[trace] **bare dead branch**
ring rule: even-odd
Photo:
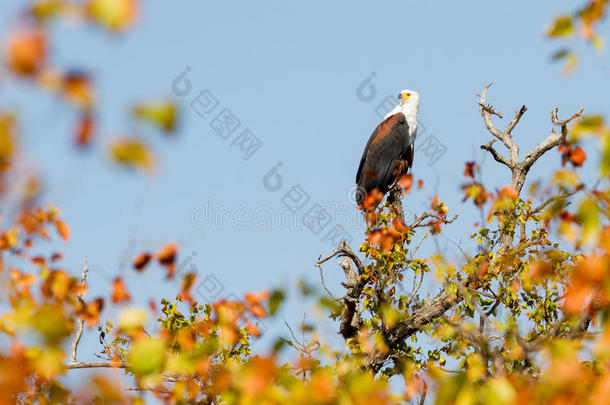
[[[495,141],[494,139],[487,144],[485,145],[481,145],[480,148],[487,151],[491,153],[492,157],[498,162],[503,164],[510,168],[511,168],[511,166],[508,160],[502,155],[494,149],[492,145]]]
[[[330,297],[332,299],[336,301],[337,300],[331,292],[326,285],[324,278],[323,270],[321,265],[317,265],[316,267],[318,267],[320,276],[321,283],[323,287],[327,293]]]
[[[548,151],[558,146],[562,143],[566,141],[567,133],[567,124],[581,116],[584,110],[580,109],[577,113],[565,120],[561,120],[557,118],[558,109],[554,109],[551,114],[551,120],[553,124],[561,127],[561,132],[557,133],[552,129],[550,135],[533,149],[525,158],[521,164],[524,172],[527,173],[533,164],[544,154]]]
[[[515,145],[511,138],[509,133],[499,130],[494,124],[491,116],[495,115],[502,119],[502,114],[494,109],[491,105],[486,104],[486,95],[487,91],[492,84],[488,84],[482,91],[479,96],[480,97],[479,104],[481,111],[487,130],[494,136],[499,140],[510,150],[515,146]]]
[[[119,362],[71,362],[65,366],[68,369],[81,369],[102,368],[118,368],[122,369],[127,367],[126,364]]]
[[[527,155],[520,163],[519,158],[519,148],[512,138],[512,132],[527,110],[524,105],[516,112],[514,117],[504,131],[500,131],[493,123],[491,117],[493,115],[502,116],[486,103],[486,93],[491,85],[486,85],[480,95],[479,104],[484,121],[488,131],[496,138],[503,142],[505,146],[509,149],[510,158],[505,157],[492,147],[493,141],[480,147],[492,155],[496,161],[508,167],[511,171],[511,186],[520,194],[522,188],[525,183],[526,177],[531,167],[543,154],[559,145],[566,140],[567,132],[567,124],[580,116],[583,109],[566,120],[561,120],[557,118],[557,108],[551,114],[551,120],[553,124],[561,126],[560,134],[551,129],[551,134],[531,151]],[[499,247],[503,252],[511,248],[513,244],[513,234],[509,225],[501,230]]]
[[[359,273],[364,272],[364,267],[362,263],[358,257],[353,251],[349,245],[348,245],[344,239],[340,244],[339,247],[325,257],[318,260],[315,265],[318,266],[335,257],[336,256],[340,257],[345,256],[349,257],[354,263],[358,269]]]
[[[431,226],[439,220],[444,224],[449,224],[453,222],[459,217],[456,213],[450,220],[437,214],[429,212],[424,212],[415,218],[412,224],[407,226],[412,229]],[[425,223],[423,221],[428,218],[433,218],[433,220]]]
[[[511,135],[512,131],[519,122],[521,118],[527,110],[527,108],[524,104],[515,114],[515,116],[511,122],[510,122],[505,131],[507,133]]]
[[[419,280],[416,286],[415,285],[412,292],[408,298],[407,302],[410,303],[420,289],[423,282],[424,274],[425,273],[421,272]]]
[[[557,108],[551,112],[551,120],[555,125],[560,126],[564,126],[581,116],[584,110],[582,107],[577,113],[576,113],[572,115],[572,116],[565,120],[560,120],[557,115],[558,113],[558,108]]]
[[[78,346],[84,330],[84,320],[80,318],[77,322],[77,330],[74,339],[72,343],[70,354],[70,363],[76,363],[76,359]],[[86,283],[86,277],[89,270],[87,262],[87,257],[85,256],[84,260],[83,269],[81,277],[81,283],[84,287]],[[85,304],[80,293],[77,297],[81,304]]]
[[[395,214],[397,218],[404,222],[405,218],[404,217],[404,212],[401,200],[403,189],[399,186],[394,186],[390,191],[388,198],[388,202],[391,209]]]
[[[340,316],[341,320],[340,330],[340,334],[346,339],[353,337],[358,331],[362,323],[359,299],[365,284],[364,279],[358,280],[358,274],[352,265],[352,262],[347,258],[345,258],[339,263],[342,268],[346,276],[347,283],[343,285],[347,288],[346,294],[343,298],[344,305]]]

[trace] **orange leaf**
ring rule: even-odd
[[[174,244],[167,244],[161,248],[157,253],[157,258],[162,265],[168,265],[174,263],[176,258],[177,250],[177,246]]]
[[[92,107],[94,103],[94,93],[91,81],[86,74],[78,72],[69,72],[63,79],[63,94],[66,100],[82,108],[88,109]]]
[[[34,256],[36,257],[32,257],[31,260],[32,263],[38,265],[44,265],[46,262],[45,258],[41,256]]]
[[[257,293],[249,293],[245,295],[245,300],[249,303],[253,305],[259,304],[264,301],[269,297],[269,291],[265,290]]]
[[[254,305],[253,304],[250,308],[250,311],[255,317],[262,318],[266,317],[266,312],[262,305],[258,304]]]
[[[564,308],[567,312],[571,314],[575,314],[582,313],[584,306],[588,303],[591,296],[592,290],[589,285],[578,283],[580,284],[573,285],[568,288],[565,295]]]
[[[366,194],[363,202],[362,206],[365,211],[373,211],[379,204],[385,195],[376,188],[369,193]]]
[[[368,227],[372,227],[377,222],[379,215],[378,213],[374,212],[367,212],[365,215],[365,222],[366,222]]]
[[[139,254],[136,258],[133,263],[133,267],[138,271],[142,271],[150,261],[152,259],[152,255],[149,253],[145,252],[140,254]]]
[[[81,307],[77,313],[81,318],[87,322],[89,328],[94,327],[99,321],[100,314],[102,309],[104,305],[104,301],[101,297],[89,303],[85,303],[81,304]]]
[[[402,189],[402,194],[405,195],[409,192],[412,186],[413,181],[413,177],[411,173],[403,175],[399,180],[398,183]]]
[[[91,114],[86,113],[81,116],[76,128],[75,135],[75,142],[77,145],[82,147],[87,146],[90,144],[94,134],[95,126],[95,122]]]
[[[468,177],[473,178],[475,177],[475,173],[478,171],[478,167],[476,163],[477,162],[472,161],[470,162],[466,162],[465,164],[464,177]]]
[[[256,336],[256,337],[260,336],[260,332],[257,326],[254,324],[248,322],[245,327],[246,331],[249,335]]]
[[[114,279],[112,289],[113,289],[112,296],[112,302],[115,303],[127,302],[131,301],[131,297],[127,290],[125,285],[121,278],[118,277]]]
[[[515,200],[519,198],[519,194],[518,193],[513,187],[509,186],[504,186],[501,191],[501,196],[503,197],[507,197],[511,199]]]
[[[68,240],[70,236],[70,229],[68,225],[60,219],[56,219],[54,222],[58,233],[64,240]]]
[[[45,34],[42,30],[35,28],[26,28],[17,30],[9,34],[4,47],[4,59],[9,68],[15,73],[22,76],[34,76],[41,68],[45,62],[47,51],[47,42]]]
[[[395,218],[393,221],[393,225],[396,230],[401,233],[407,233],[410,229],[403,221],[398,218]]]
[[[156,256],[160,264],[166,267],[167,271],[167,278],[172,278],[174,274],[175,270],[175,263],[177,252],[177,246],[174,244],[167,244],[158,251]]]
[[[578,146],[572,150],[570,154],[570,161],[573,165],[577,167],[582,166],[584,162],[586,159],[586,154],[583,149],[579,146]]]
[[[180,294],[182,298],[183,298],[189,302],[189,303],[193,303],[194,300],[190,291],[195,281],[196,277],[197,276],[193,273],[190,273],[186,274],[183,280]]]

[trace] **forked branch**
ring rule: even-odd
[[[481,145],[481,149],[488,151],[496,161],[506,166],[511,170],[512,178],[512,186],[519,194],[524,184],[527,174],[534,163],[543,155],[550,150],[565,142],[567,134],[567,125],[574,120],[581,116],[583,110],[581,110],[567,119],[561,120],[557,117],[558,111],[556,108],[551,114],[551,121],[553,124],[562,127],[559,133],[552,129],[550,135],[527,154],[523,161],[519,162],[519,149],[512,136],[512,132],[519,122],[527,110],[525,104],[517,111],[505,130],[499,130],[494,124],[492,120],[492,114],[502,118],[502,114],[486,103],[486,94],[491,84],[484,87],[480,95],[479,104],[482,115],[488,132],[503,143],[509,151],[509,157],[505,157],[492,147],[494,140],[485,145]]]

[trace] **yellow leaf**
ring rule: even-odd
[[[111,155],[116,162],[120,164],[128,167],[144,169],[152,169],[154,166],[154,160],[152,154],[147,146],[141,141],[135,138],[128,137],[116,140],[110,147]]]
[[[146,311],[139,309],[132,309],[124,308],[120,313],[118,317],[118,326],[120,330],[125,331],[129,331],[137,329],[142,327],[145,322],[147,321],[148,315]]]
[[[161,371],[165,358],[166,345],[163,340],[145,337],[135,341],[132,345],[127,358],[129,368],[136,374],[150,374]]]
[[[517,396],[516,391],[507,379],[500,377],[489,379],[484,390],[485,403],[501,405],[514,403]]]
[[[548,36],[553,37],[568,37],[574,34],[574,29],[571,17],[567,16],[560,16],[556,18],[552,25],[547,32]]]
[[[177,121],[178,111],[177,105],[171,101],[158,101],[160,102],[144,103],[140,103],[134,106],[132,112],[135,117],[153,124],[155,125],[165,132],[172,132],[175,130]]]
[[[10,163],[16,147],[15,142],[15,136],[16,120],[14,114],[7,114],[0,112],[0,170],[5,169]]]
[[[88,15],[94,22],[111,31],[118,32],[125,30],[134,22],[137,17],[139,5],[138,0],[90,0],[87,5]]]
[[[30,12],[34,18],[40,21],[45,21],[49,19],[58,15],[62,11],[64,4],[62,0],[36,0],[30,7]]]
[[[571,189],[577,185],[579,181],[579,179],[576,173],[572,171],[568,170],[558,170],[553,176],[553,183],[567,189]]]
[[[50,379],[63,372],[64,368],[63,361],[64,363],[65,354],[60,348],[46,348],[43,350],[36,347],[31,347],[26,353],[27,357],[31,358],[37,373],[41,375],[43,378]]]

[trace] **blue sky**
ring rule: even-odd
[[[478,146],[490,140],[477,108],[477,95],[486,83],[494,82],[487,99],[508,117],[524,103],[529,109],[514,135],[524,154],[550,132],[549,112],[557,106],[562,117],[584,107],[587,112],[610,113],[607,101],[610,86],[607,56],[577,45],[584,55],[577,70],[567,78],[549,56],[560,46],[544,38],[544,28],[556,13],[574,10],[572,1],[450,2],[391,1],[380,3],[359,1],[341,2],[247,2],[206,0],[181,2],[147,1],[139,24],[124,36],[116,37],[93,29],[61,24],[53,26],[53,64],[93,70],[99,94],[101,146],[117,133],[138,132],[149,138],[157,151],[160,166],[154,175],[139,175],[111,166],[101,152],[78,154],[69,141],[75,113],[22,82],[0,88],[0,107],[17,109],[22,116],[21,134],[29,162],[43,174],[46,184],[43,200],[57,205],[72,228],[72,239],[66,247],[65,267],[79,275],[83,256],[89,256],[91,297],[108,293],[112,278],[121,275],[140,304],[151,298],[174,297],[179,283],[166,283],[160,269],[136,275],[128,266],[135,253],[173,240],[180,244],[180,261],[189,257],[202,279],[211,274],[223,287],[220,297],[278,286],[292,289],[302,277],[317,283],[316,258],[334,249],[326,235],[338,223],[358,248],[364,228],[349,197],[361,153],[379,118],[376,109],[386,96],[394,96],[403,88],[416,89],[421,96],[420,121],[425,128],[416,142],[437,142],[446,152],[431,163],[423,151],[416,152],[413,174],[425,183],[423,190],[414,190],[404,199],[408,212],[422,212],[437,193],[460,218],[438,242],[447,255],[459,257],[454,242],[472,251],[467,235],[479,216],[470,203],[461,203],[462,164],[470,159],[482,162],[485,184],[501,186],[509,182],[508,172],[483,154]],[[190,94],[178,98],[183,112],[179,135],[169,140],[129,120],[129,105],[138,100],[172,95],[172,81],[189,66]],[[302,208],[304,213],[317,205],[337,208],[331,222],[317,235],[302,225],[291,227],[278,225],[293,186],[309,197]],[[317,316],[292,297],[278,320],[267,325],[276,333],[285,333],[281,318],[297,324],[306,311],[311,318]],[[242,123],[226,141],[210,127],[215,117],[226,108]],[[236,139],[247,128],[263,144],[247,161],[242,158]],[[189,105],[205,89],[219,102],[215,109],[203,119]],[[2,32],[14,21],[24,1],[4,0],[0,16]],[[555,152],[535,165],[530,180],[543,178],[561,161]],[[327,286],[340,293],[341,271],[334,262],[325,266]],[[275,192],[264,185],[263,178],[278,163],[283,186]],[[91,359],[97,347],[95,332],[88,334],[81,348],[81,360]],[[368,102],[356,91],[367,77],[377,94]],[[205,208],[209,206],[221,225],[206,225]],[[431,239],[423,245],[422,254],[436,251]],[[436,290],[432,279],[427,288]]]

